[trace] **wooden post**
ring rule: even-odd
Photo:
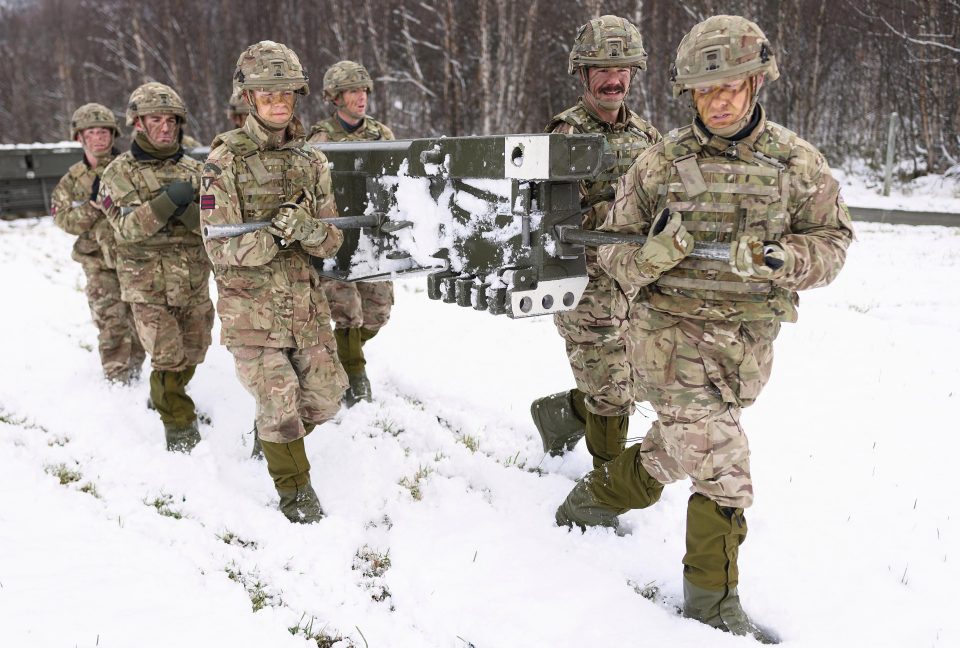
[[[894,159],[894,154],[898,115],[895,111],[890,114],[890,121],[889,125],[885,168],[884,177],[883,196],[889,196],[891,187],[892,177],[892,171]]]

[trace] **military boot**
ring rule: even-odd
[[[587,449],[593,459],[593,467],[597,468],[617,457],[624,449],[627,436],[629,417],[625,415],[615,416],[603,416],[586,410],[586,417],[585,435]]]
[[[536,399],[531,405],[531,415],[541,438],[544,451],[552,456],[560,455],[573,448],[586,432],[584,416],[587,411],[583,403],[584,394],[576,389]]]
[[[747,534],[747,523],[741,508],[721,507],[715,502],[700,494],[693,494],[688,501],[686,551],[684,561],[684,616],[697,620],[710,626],[735,635],[748,635],[765,644],[777,644],[779,640],[775,633],[754,623],[742,609],[738,594],[738,551]]]
[[[338,357],[348,377],[349,385],[344,394],[344,403],[347,407],[351,407],[361,401],[372,402],[372,389],[365,372],[365,359],[363,351],[364,333],[362,328],[335,328],[334,333],[337,343]]]
[[[643,466],[640,459],[640,446],[635,444],[613,460],[590,472],[578,482],[555,513],[558,526],[577,526],[583,529],[589,526],[603,526],[619,529],[619,515],[629,510],[646,508],[658,501],[662,493],[663,485],[651,476]]]
[[[189,453],[201,440],[196,420],[187,425],[164,424],[165,436],[168,451],[175,452]]]
[[[280,500],[279,508],[291,522],[308,524],[319,521],[323,516],[323,510],[311,485],[309,473],[310,465],[305,452],[304,440],[301,438],[288,443],[277,443],[261,440],[268,471],[274,481]]]
[[[280,499],[279,508],[289,521],[296,523],[309,524],[319,521],[325,516],[314,489],[309,483],[303,486],[292,489],[278,489],[278,494]]]

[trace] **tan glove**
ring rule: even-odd
[[[282,203],[278,213],[272,220],[272,227],[267,229],[272,233],[279,236],[287,241],[299,241],[303,244],[311,246],[319,245],[327,237],[328,225],[321,219],[315,218],[305,206],[297,203]]]
[[[654,222],[646,241],[642,246],[636,258],[639,269],[645,275],[649,277],[658,277],[677,265],[694,250],[694,238],[683,226],[680,213],[663,209]]]
[[[795,255],[790,249],[777,242],[765,242],[755,235],[743,235],[731,244],[731,266],[734,273],[741,277],[774,280],[792,273],[795,264]]]

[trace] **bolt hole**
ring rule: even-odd
[[[520,310],[525,313],[532,311],[532,299],[529,297],[523,297],[520,301]]]
[[[542,305],[543,309],[547,310],[551,309],[554,303],[554,299],[553,296],[548,294],[542,298]]]
[[[565,307],[570,308],[574,306],[574,296],[572,292],[568,292],[564,294],[562,301]]]

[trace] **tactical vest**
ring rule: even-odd
[[[602,134],[616,157],[616,164],[593,179],[581,183],[582,199],[584,205],[598,202],[598,198],[630,168],[640,153],[656,142],[654,135],[656,131],[635,113],[627,109],[627,120],[622,127],[614,127],[597,119],[588,112],[581,102],[577,105],[557,115],[548,125],[544,132],[552,132],[562,123],[570,124],[577,133]],[[584,223],[591,229],[599,224]]]
[[[237,183],[241,193],[240,201],[243,222],[271,220],[277,213],[279,206],[284,203],[297,201],[303,190],[311,191],[318,181],[316,159],[308,149],[298,146],[275,149],[262,149],[242,128],[221,135],[214,144],[214,149],[220,142],[233,152]]]
[[[126,153],[130,158],[127,162],[131,168],[126,178],[134,188],[137,195],[139,204],[145,204],[160,194],[163,188],[171,183],[179,181],[189,181],[197,188],[201,164],[186,155],[175,162],[171,159],[163,160],[138,160]],[[175,218],[170,218],[163,227],[146,241],[136,245],[151,247],[159,245],[178,244],[184,243],[192,245],[199,245],[202,239]],[[125,211],[134,208],[123,204],[120,210]]]
[[[657,214],[665,207],[682,214],[683,224],[696,241],[728,243],[745,234],[752,234],[766,241],[778,241],[789,229],[789,187],[790,171],[787,165],[796,134],[781,126],[766,121],[766,127],[752,146],[743,143],[733,144],[720,155],[703,149],[691,126],[672,131],[664,137],[664,155],[670,166],[668,181],[658,187]],[[706,319],[722,318],[736,320],[777,319],[790,322],[796,317],[794,294],[765,280],[744,278],[732,272],[729,262],[686,258],[677,266],[660,277],[652,287],[649,302],[657,310]]]

